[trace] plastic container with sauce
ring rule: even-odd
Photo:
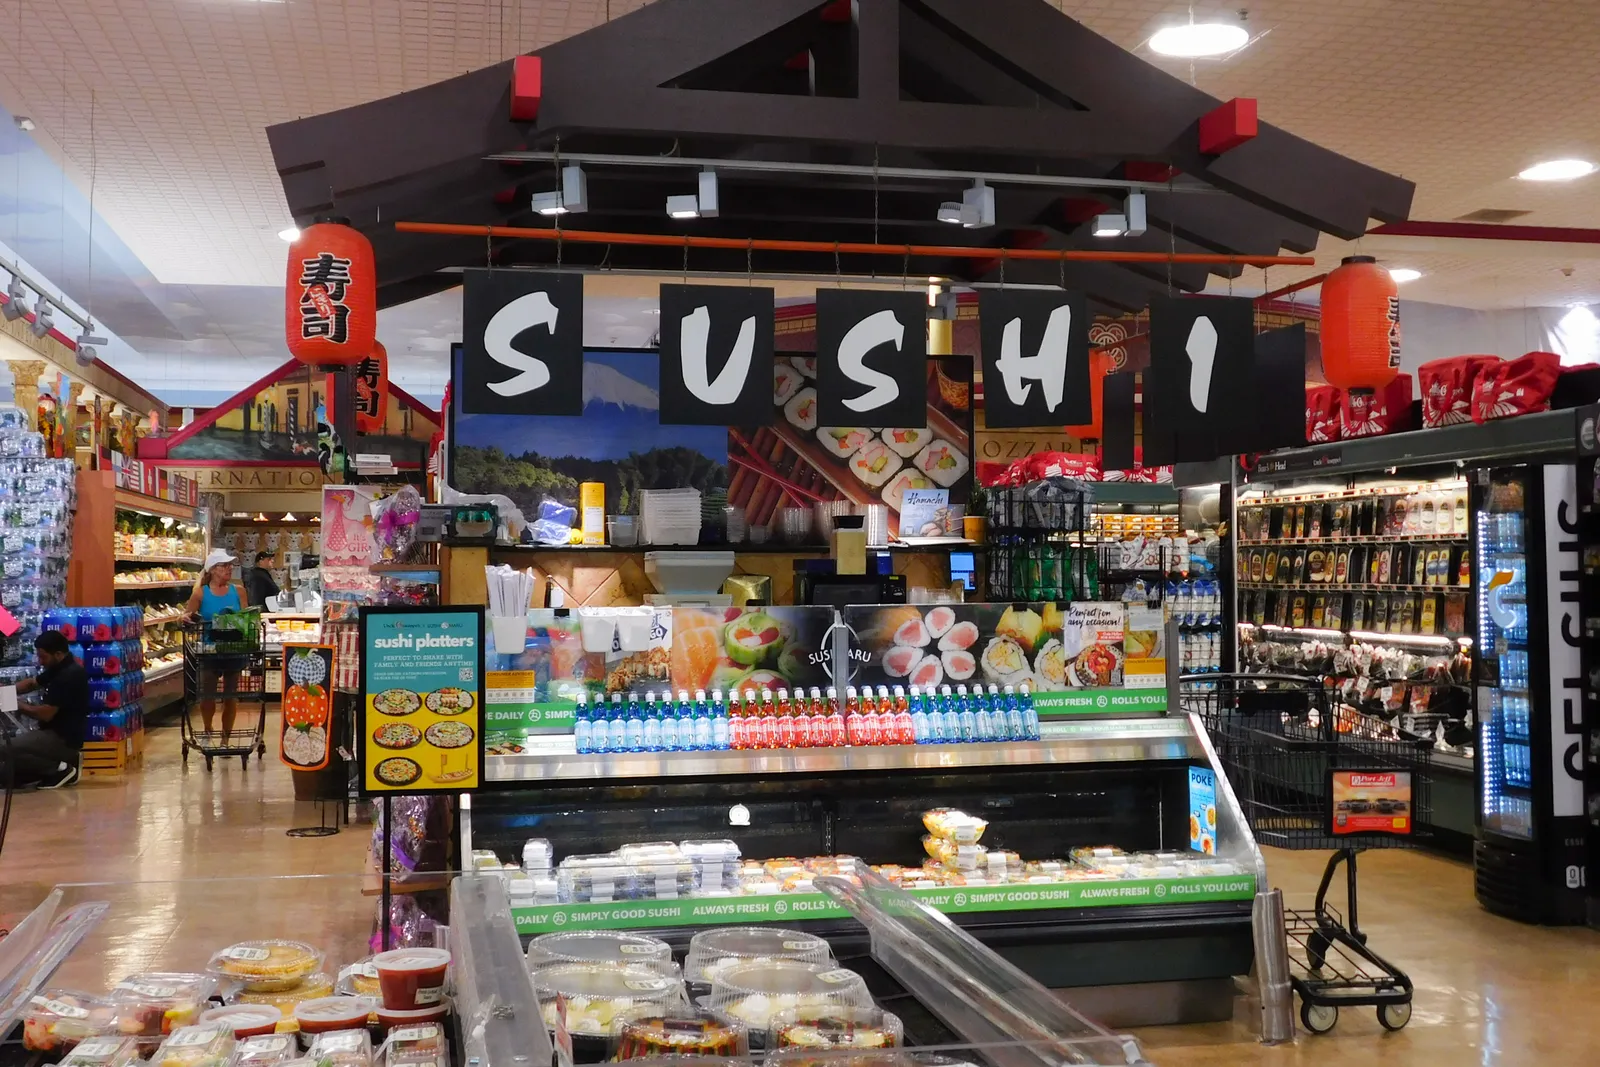
[[[274,1033],[278,1023],[283,1017],[282,1011],[273,1005],[263,1004],[237,1004],[208,1010],[200,1016],[199,1023],[204,1024],[214,1023],[230,1027],[236,1040],[255,1036]]]
[[[364,1029],[375,1007],[374,1002],[368,997],[341,997],[333,996],[304,1001],[294,1008],[294,1018],[302,1035],[314,1035],[352,1029]]]
[[[299,1052],[297,1040],[293,1034],[280,1034],[275,1033],[245,1038],[235,1048],[229,1067],[279,1067],[288,1061],[297,1057]]]
[[[411,1010],[430,1007],[444,999],[446,974],[451,958],[448,951],[431,948],[407,948],[381,953],[372,958],[377,969],[383,1006],[395,1010]]]

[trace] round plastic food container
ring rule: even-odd
[[[683,1056],[745,1056],[749,1047],[747,1031],[743,1026],[716,1019],[707,1013],[679,1012],[669,1016],[637,1015],[619,1024],[616,1030],[616,1047],[611,1058],[617,1061],[670,1056],[676,1065]]]
[[[381,997],[381,991],[377,968],[371,956],[340,969],[335,985],[335,991],[342,995],[353,995]]]
[[[294,1017],[301,1034],[317,1034],[343,1030],[364,1029],[376,1005],[370,998],[332,996],[303,1001],[294,1008]]]
[[[371,959],[377,970],[383,1006],[393,1010],[413,1010],[432,1006],[444,999],[446,974],[451,958],[449,951],[432,948],[406,948],[380,953]]]
[[[799,1009],[821,1010],[836,1007],[872,1007],[873,1003],[864,981],[857,973],[846,969],[789,960],[765,960],[742,963],[724,968],[712,980],[709,1005],[717,1014],[763,1032],[769,1028],[774,1012]]]
[[[695,983],[708,983],[725,968],[742,963],[784,959],[810,964],[829,965],[833,959],[830,945],[824,939],[794,930],[756,927],[728,927],[699,932],[692,937],[684,966],[685,980]]]
[[[430,1023],[442,1023],[449,1017],[451,1010],[451,1000],[447,997],[436,1003],[423,1008],[406,1010],[392,1009],[379,1005],[376,1010],[380,1026],[386,1031],[395,1027],[404,1027]]]
[[[803,1008],[774,1012],[771,1018],[767,1041],[767,1049],[803,1048],[813,1050],[872,1050],[898,1047],[902,1044],[903,1026],[898,1016],[875,1007],[864,1008],[837,1006],[826,1008]]]
[[[254,940],[240,942],[223,949],[212,956],[207,970],[222,980],[239,982],[247,992],[274,992],[289,989],[320,969],[324,954],[304,942],[284,940]]]
[[[230,1003],[271,1005],[277,1008],[286,1016],[293,1015],[297,1005],[303,1002],[333,996],[334,988],[332,979],[327,973],[319,972],[304,979],[289,989],[275,992],[251,992],[241,991],[230,998]]]
[[[608,1039],[617,1021],[641,1013],[666,1016],[683,1000],[681,984],[649,968],[584,963],[549,965],[534,972],[533,979],[547,1026],[554,1026],[556,1019],[556,997],[565,996],[567,1004],[567,1029],[572,1035]]]
[[[672,961],[671,947],[667,943],[651,937],[623,932],[601,931],[576,931],[546,934],[533,938],[528,948],[528,961],[531,969],[559,963],[602,963],[614,966],[642,966],[670,972]]]
[[[267,1004],[237,1004],[211,1009],[203,1013],[198,1020],[202,1024],[214,1023],[225,1025],[231,1028],[235,1038],[239,1039],[273,1033],[284,1014],[278,1007]]]

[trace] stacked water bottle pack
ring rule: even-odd
[[[88,719],[88,741],[120,741],[143,727],[142,699],[144,694],[143,613],[137,605],[93,608],[52,608],[42,613],[42,628],[60,632],[69,641],[69,651],[83,663],[90,680],[91,712]]]
[[[848,687],[842,703],[832,687],[824,695],[821,689],[748,689],[729,692],[696,690],[692,701],[687,690],[637,693],[613,693],[609,702],[578,700],[574,733],[578,753],[657,752],[804,748],[1038,740],[1039,722],[1028,687],[965,686],[926,691],[912,686],[908,697],[904,687]]]
[[[33,642],[41,631],[42,612],[65,603],[67,567],[71,551],[71,524],[75,501],[75,464],[69,459],[45,459],[43,435],[29,430],[24,413],[13,407],[0,408],[0,603],[21,623],[18,631],[5,641],[0,656],[0,680],[13,681],[30,673],[34,658]]]

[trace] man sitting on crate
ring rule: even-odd
[[[42,669],[36,679],[23,679],[16,684],[19,695],[36,691],[42,695],[38,703],[19,702],[18,712],[37,721],[42,728],[17,734],[9,743],[0,742],[0,769],[9,757],[15,784],[52,789],[73,785],[80,775],[80,750],[85,739],[90,703],[90,685],[84,666],[71,654],[66,638],[59,632],[45,631],[36,638],[35,646]]]

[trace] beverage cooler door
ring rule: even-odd
[[[1526,503],[1530,489],[1526,469],[1483,472],[1473,479],[1475,533],[1477,653],[1474,658],[1477,680],[1479,797],[1481,827],[1486,831],[1525,841],[1534,837],[1533,772],[1531,715]]]

